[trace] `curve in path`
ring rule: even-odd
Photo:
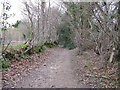
[[[74,76],[73,71],[72,67],[71,69],[72,64],[71,61],[73,59],[73,55],[74,56],[72,51],[70,50],[65,49],[61,48],[58,52],[57,49],[52,56],[48,58],[44,64],[39,68],[37,68],[33,71],[26,77],[24,77],[21,81],[17,83],[15,87],[18,88],[22,88],[20,87],[25,88],[78,88],[81,86],[79,85],[78,85],[77,81]]]

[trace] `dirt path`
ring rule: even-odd
[[[115,81],[112,81],[112,82],[105,79],[104,80],[102,79],[96,78],[96,75],[106,77],[111,77],[115,80],[116,80],[117,76],[113,75],[117,70],[117,68],[112,68],[108,67],[108,72],[106,73],[106,69],[99,69],[99,60],[97,55],[92,51],[87,51],[81,54],[82,55],[77,55],[77,49],[73,50],[69,50],[61,48],[54,48],[50,49],[45,49],[47,50],[43,53],[36,53],[24,60],[24,59],[17,62],[12,63],[10,67],[9,68],[2,71],[2,83],[4,88],[93,88],[98,87],[96,88],[107,87],[117,87],[117,85],[113,83],[118,83]],[[114,67],[118,65],[119,64],[114,64]],[[100,81],[103,80],[102,82]],[[110,83],[109,85],[107,84]]]
[[[20,82],[16,83],[15,87],[18,88],[22,88],[20,87],[25,88],[77,88],[82,86],[78,85],[77,80],[74,76],[72,66],[72,62],[73,56],[74,56],[72,51],[66,49],[60,48],[60,49],[53,52],[53,53],[48,59],[41,67],[37,68],[31,72],[30,73],[29,75],[21,79]]]

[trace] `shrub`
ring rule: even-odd
[[[53,48],[57,47],[57,44],[55,43],[49,43],[45,42],[44,45],[45,46],[48,48]]]
[[[19,44],[21,45],[9,46],[6,51],[2,52],[5,58],[10,60],[16,57],[17,55],[18,57],[21,56],[22,53],[27,49],[28,45],[26,44]]]
[[[33,48],[33,52],[38,52],[36,53],[43,52],[45,51],[44,45],[44,42],[42,41],[38,41],[40,42],[37,42]]]
[[[37,53],[42,52],[46,51],[44,50],[46,49],[42,46],[34,46],[32,51]]]
[[[70,30],[70,26],[69,23],[65,22],[67,23],[63,23],[63,25],[58,28],[58,33],[57,31],[58,37],[58,42],[59,44],[64,46],[66,48],[70,49],[74,49],[76,47],[74,43],[71,38],[73,38],[73,33],[71,29]]]
[[[8,61],[3,59],[0,59],[0,69],[4,69],[9,67]]]
[[[4,57],[10,60],[14,58],[15,56],[15,52],[10,51],[6,51],[2,54],[4,54]]]

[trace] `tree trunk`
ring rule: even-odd
[[[37,41],[41,40],[40,39],[40,11],[39,13],[40,9],[40,0],[38,0],[38,6],[37,7],[38,11],[37,15],[38,13],[37,17],[38,21],[37,19],[37,31],[38,31],[36,35],[37,35]]]
[[[42,39],[44,42],[45,38],[45,2],[43,0],[41,3],[41,9],[42,21],[42,36],[43,34]]]
[[[119,60],[118,59],[120,60],[120,0],[118,3],[118,14],[117,23],[118,35],[118,42],[116,44],[116,49],[117,51],[116,52],[115,59]]]

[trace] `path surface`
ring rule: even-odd
[[[78,85],[77,80],[74,75],[73,73],[72,64],[72,60],[74,56],[72,51],[70,50],[64,49],[62,48],[58,51],[59,50],[55,51],[54,51],[53,55],[46,60],[46,62],[39,68],[37,68],[33,71],[27,76],[25,77],[17,83],[15,87],[19,88],[23,87],[21,88],[78,88],[82,86]]]

